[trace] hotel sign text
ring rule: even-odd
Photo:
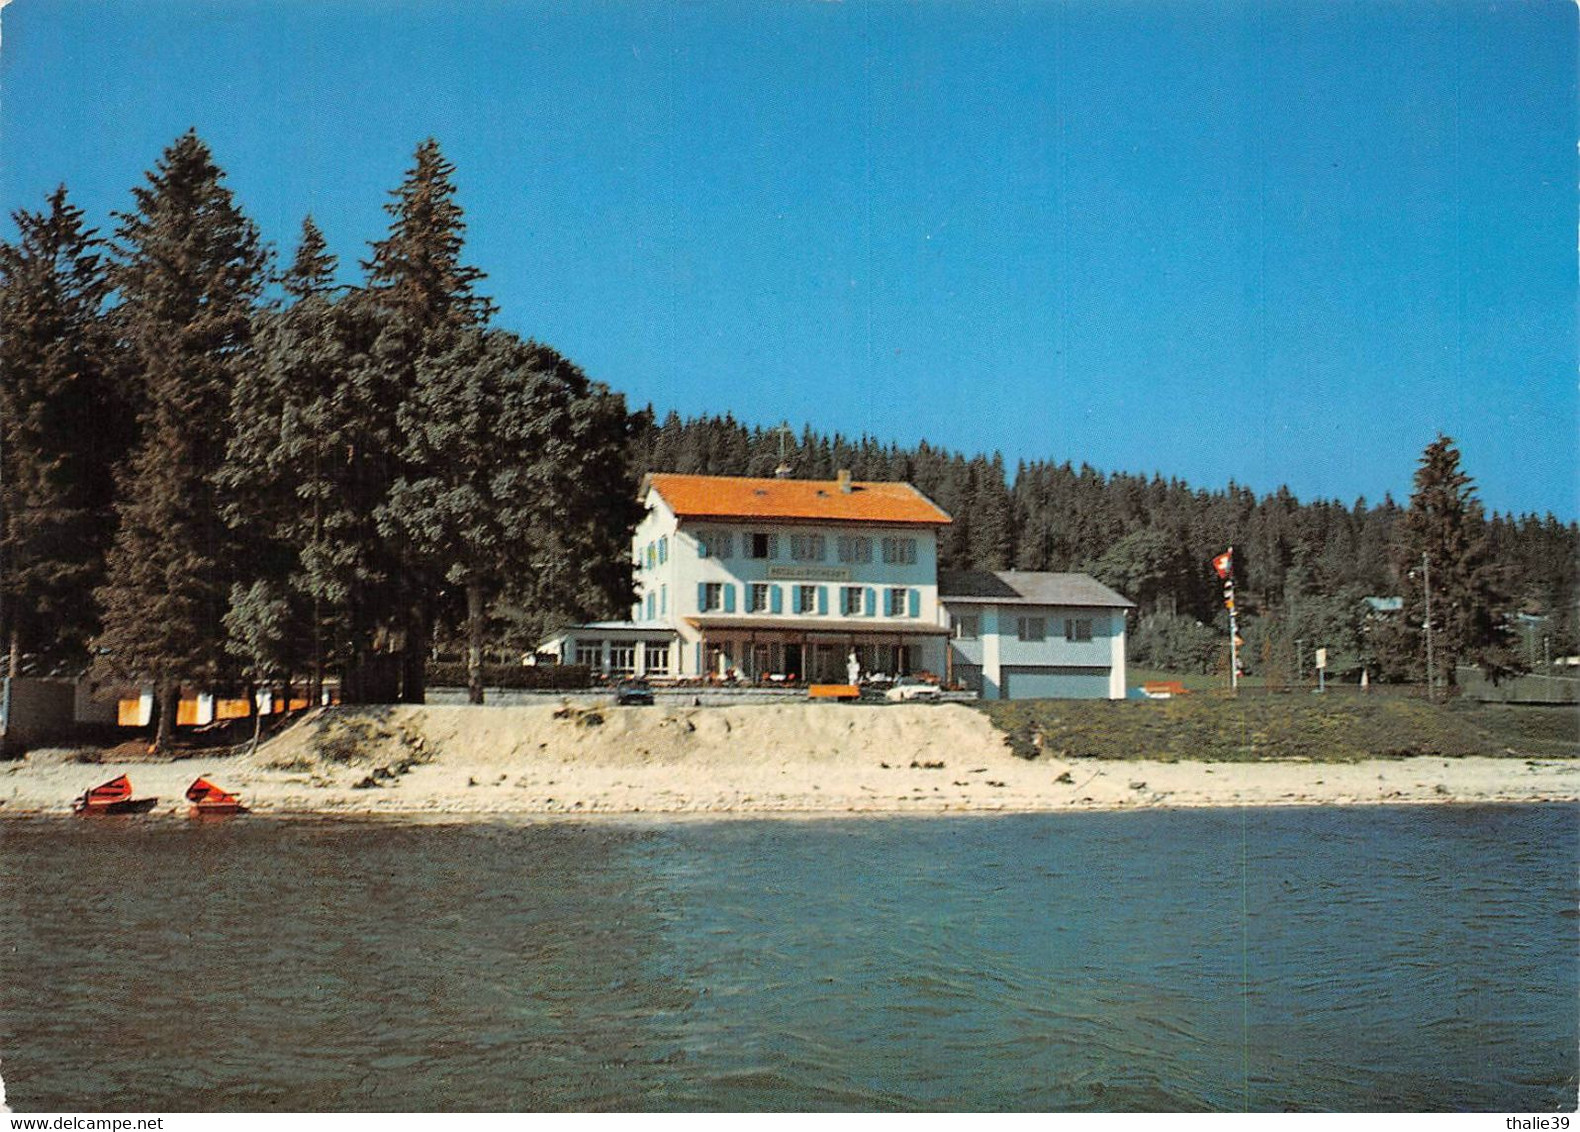
[[[818,582],[844,582],[850,579],[850,569],[835,567],[823,567],[769,566],[768,575],[771,580]]]

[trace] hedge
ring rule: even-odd
[[[535,689],[566,690],[588,688],[592,682],[592,670],[586,665],[523,665],[483,664],[483,684],[487,687],[507,689]],[[468,683],[467,665],[463,662],[443,662],[429,661],[426,665],[426,681],[432,687],[466,687]]]

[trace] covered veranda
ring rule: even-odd
[[[854,651],[863,677],[874,675],[898,676],[941,671],[947,628],[912,623],[888,624],[870,619],[821,619],[812,625],[804,621],[787,624],[784,618],[703,615],[684,619],[697,636],[684,646],[695,650],[687,666],[706,678],[727,678],[732,674],[753,683],[843,683],[847,678],[848,657]]]

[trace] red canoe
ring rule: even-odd
[[[222,815],[248,812],[237,796],[222,790],[204,778],[199,777],[187,788],[186,797],[192,804],[190,811],[192,816]]]
[[[100,815],[142,813],[152,809],[157,803],[157,798],[133,799],[131,782],[125,774],[88,791],[72,802],[72,811],[80,815]]]

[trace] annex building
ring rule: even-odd
[[[939,575],[940,599],[948,613],[952,631],[947,679],[978,691],[985,699],[1067,698],[1126,698],[1125,616],[1134,603],[1085,574],[1012,571],[950,571]]]
[[[864,674],[927,674],[975,688],[988,698],[1063,695],[1124,695],[1124,612],[1131,603],[1082,575],[1015,574],[946,576],[941,590],[937,538],[952,518],[911,484],[854,481],[844,472],[830,481],[667,474],[650,474],[641,486],[646,512],[632,539],[637,600],[630,619],[573,626],[545,642],[543,651],[614,677],[844,683],[851,653]]]

